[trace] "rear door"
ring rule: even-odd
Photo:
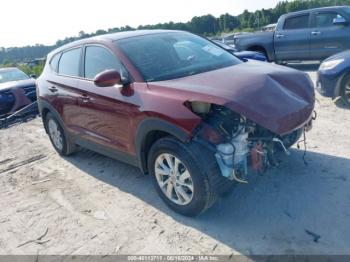
[[[309,60],[310,40],[310,30],[309,26],[310,20],[310,13],[303,13],[287,17],[284,21],[281,21],[283,24],[277,27],[274,37],[274,43],[276,58],[277,61],[292,60]]]
[[[80,63],[82,51],[82,47],[75,47],[65,51],[52,58],[52,66],[55,72],[48,82],[48,88],[50,95],[50,102],[61,116],[67,128],[71,131],[78,132],[76,124],[76,121],[79,117],[77,110],[79,109],[78,104],[78,98],[80,95],[79,89],[77,87],[79,78],[81,73],[80,67]]]
[[[339,18],[345,18],[339,13],[335,11],[319,11],[312,14],[311,31],[310,55],[312,59],[318,60],[322,60],[334,54],[350,48],[350,25],[336,25],[333,23],[334,19]]]
[[[79,98],[79,103],[80,107],[79,112],[80,116],[78,123],[82,131],[82,137],[85,141],[89,141],[102,146],[124,152],[128,152],[130,144],[129,138],[131,118],[129,113],[131,105],[128,103],[129,97],[122,94],[122,86],[118,85],[106,87],[100,87],[95,85],[93,80],[97,74],[109,69],[114,69],[121,70],[121,63],[114,54],[107,47],[100,45],[88,45],[84,47],[83,78],[79,80],[79,88],[82,92]]]

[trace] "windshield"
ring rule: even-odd
[[[242,62],[231,54],[207,40],[198,36],[189,33],[181,32],[170,33],[166,33],[147,35],[119,40],[117,42],[118,47],[123,51],[142,75],[145,81],[158,81],[167,80],[184,77],[209,71],[231,66]]]
[[[348,18],[350,18],[350,7],[347,7],[342,10],[345,11],[345,13],[346,13]]]
[[[29,76],[25,74],[25,73],[18,69],[14,68],[15,69],[10,69],[0,70],[0,83],[10,82],[13,81],[17,81],[22,80],[29,79]]]

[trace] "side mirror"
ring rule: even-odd
[[[111,70],[107,70],[102,72],[95,76],[94,81],[95,85],[102,87],[112,86],[116,84],[121,84],[122,82],[121,76],[119,72],[119,71],[112,69]]]
[[[37,77],[35,74],[31,74],[30,77],[34,79],[38,78]]]
[[[340,16],[337,17],[333,19],[333,24],[336,25],[344,25],[348,23],[348,21],[344,18]]]

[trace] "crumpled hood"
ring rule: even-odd
[[[191,101],[203,101],[223,105],[244,116],[254,122],[280,135],[288,133],[304,125],[311,117],[314,107],[315,98],[313,85],[309,77],[305,73],[282,66],[261,62],[252,61],[217,70],[191,76],[167,81],[153,82],[152,85],[167,88],[175,88],[184,91],[184,99]]]
[[[0,83],[0,91],[10,89],[14,87],[20,87],[35,86],[36,84],[35,80],[31,78],[32,79],[27,79],[23,80]]]

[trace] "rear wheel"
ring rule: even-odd
[[[343,80],[341,85],[341,94],[340,94],[343,101],[346,105],[346,106],[350,107],[350,75],[347,75]]]
[[[203,212],[210,207],[223,192],[228,189],[228,185],[232,182],[220,175],[214,157],[210,158],[212,154],[207,155],[206,149],[194,143],[184,144],[172,137],[166,137],[160,139],[154,143],[149,153],[148,162],[148,168],[152,178],[155,187],[162,200],[173,210],[183,215],[190,216],[195,216]],[[204,158],[207,163],[203,162]]]
[[[63,129],[55,117],[50,113],[49,112],[46,116],[45,121],[45,126],[49,136],[51,142],[55,150],[61,155],[67,156],[71,154],[75,151],[75,144],[70,142],[67,138],[66,134],[65,134]]]

